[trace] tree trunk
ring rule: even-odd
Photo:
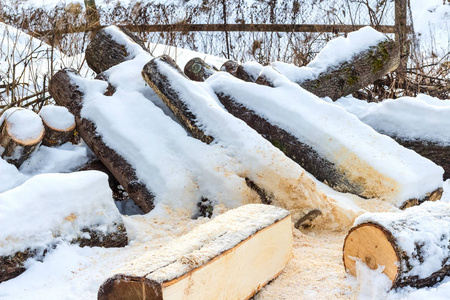
[[[112,26],[102,29],[94,36],[85,51],[86,62],[91,69],[98,74],[124,61],[133,59],[135,54],[130,52],[129,45],[139,45],[142,49],[146,49],[142,41],[134,35],[130,31],[123,27],[119,28]]]
[[[244,70],[243,66],[232,60],[228,60],[222,65],[220,69],[221,71],[225,71],[229,73],[235,77],[245,81],[248,82],[253,82],[253,81],[250,75]]]
[[[124,189],[142,210],[146,213],[153,209],[153,202],[154,196],[139,179],[136,174],[134,169],[126,159],[118,154],[115,150],[107,146],[98,132],[94,123],[80,116],[82,105],[83,94],[71,79],[71,76],[80,76],[73,69],[65,69],[56,73],[51,80],[49,91],[52,96],[58,104],[67,107],[75,117],[78,130],[82,138],[90,148],[110,171],[123,187]]]
[[[42,145],[50,147],[54,147],[59,146],[63,144],[72,140],[74,136],[76,125],[73,115],[68,112],[66,108],[51,106],[44,106],[41,110],[39,114],[42,120],[45,129],[45,133],[44,137],[42,141]],[[56,122],[52,118],[63,119],[67,122],[62,123]]]
[[[18,167],[36,150],[41,143],[45,133],[45,130],[41,120],[37,114],[29,110],[13,108],[7,111],[3,114],[4,119],[2,124],[0,124],[0,149],[1,157],[10,163]],[[26,128],[30,126],[30,121],[36,125],[36,130],[26,137],[23,137],[16,131],[22,128]]]
[[[366,214],[356,220],[356,226],[350,230],[344,242],[343,251],[344,268],[353,276],[357,276],[356,260],[361,261],[374,270],[380,266],[384,266],[383,273],[387,275],[392,282],[392,288],[408,286],[420,288],[433,285],[450,274],[450,207],[448,203],[430,202],[409,209],[399,213],[388,213]]]
[[[320,97],[330,97],[333,101],[342,97],[353,93],[367,86],[388,73],[395,70],[400,62],[400,48],[398,44],[392,41],[383,41],[376,46],[372,46],[367,50],[355,55],[351,61],[347,61],[329,69],[323,73],[318,75],[316,79],[310,79],[296,83],[305,89]]]
[[[166,76],[162,75],[159,71],[158,63],[165,63],[172,67],[181,75],[187,79],[186,75],[181,70],[169,56],[165,55],[152,60],[143,67],[142,75],[147,83],[151,86],[156,93],[171,110],[177,118],[189,132],[193,137],[198,139],[205,143],[210,144],[214,139],[212,136],[206,135],[197,123],[195,115],[191,112],[183,101],[178,92],[173,88],[171,83]]]
[[[205,63],[202,59],[198,58],[194,58],[190,60],[189,60],[185,66],[184,71],[185,75],[190,79],[194,81],[202,82],[204,81],[213,74],[215,73],[215,71],[212,67]]]
[[[290,216],[284,210],[270,206],[260,205],[247,205],[225,213],[209,222],[199,226],[189,233],[157,252],[150,252],[131,262],[116,275],[105,281],[100,288],[98,294],[98,299],[102,300],[125,299],[146,299],[150,300],[163,299],[249,299],[266,284],[279,275],[292,256],[292,237]],[[274,212],[278,215],[275,219],[266,213],[270,211]],[[257,214],[254,210],[255,206],[265,208]]]

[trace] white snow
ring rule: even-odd
[[[47,174],[35,176],[18,187],[0,194],[0,223],[2,227],[0,231],[0,255],[5,256],[29,249],[42,250],[53,244],[58,240],[70,241],[78,237],[88,237],[81,230],[85,228],[104,233],[114,232],[117,224],[122,224],[121,217],[114,203],[106,174],[96,171],[86,171],[68,174]]]
[[[375,46],[382,41],[387,40],[386,36],[369,26],[366,26],[354,32],[349,33],[347,37],[338,37],[330,41],[326,45],[315,57],[308,65],[299,68],[292,64],[287,64],[283,62],[275,62],[271,64],[276,70],[294,82],[300,82],[318,77],[322,73],[330,69],[339,65],[340,63],[351,60],[352,57],[367,49],[372,46]]]
[[[44,128],[41,118],[35,113],[33,111],[21,108],[10,108],[3,113],[0,117],[0,126],[5,121],[9,134],[13,136],[15,140],[27,143],[28,140],[35,141],[41,136],[43,136]]]
[[[418,140],[435,142],[446,146],[450,145],[450,113],[450,100],[442,100],[421,94],[416,97],[403,97],[396,99],[387,99],[377,103],[369,103],[349,96],[338,99],[335,103],[341,106],[351,113],[355,115],[363,122],[367,124],[379,132],[398,137],[407,140]]]
[[[17,186],[21,184],[26,180],[28,179],[28,177],[18,171],[16,167],[13,165],[0,158],[0,193],[4,192]]]
[[[66,107],[51,105],[46,105],[39,111],[39,116],[43,119],[46,124],[54,129],[66,130],[75,126],[75,120],[74,116],[70,113]]]
[[[278,126],[296,137],[301,141],[309,145],[318,152],[341,168],[346,169],[348,173],[357,172],[362,161],[368,164],[363,169],[372,168],[369,173],[359,172],[358,176],[365,178],[369,184],[376,174],[372,171],[380,172],[385,177],[378,181],[377,186],[368,197],[377,196],[401,205],[404,201],[414,198],[423,198],[425,194],[433,191],[442,185],[442,179],[443,169],[412,151],[404,148],[388,137],[380,134],[361,122],[353,115],[335,105],[326,102],[306,91],[269,67],[265,67],[262,73],[273,81],[275,88],[243,82],[226,73],[220,72],[210,77],[206,82],[213,88],[216,93],[223,93]]]

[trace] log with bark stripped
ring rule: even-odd
[[[42,143],[42,145],[50,147],[54,147],[59,146],[73,139],[76,126],[75,119],[73,115],[69,112],[67,108],[60,106],[47,105],[43,107],[39,113],[39,115],[42,119],[45,129],[45,134]]]
[[[127,29],[123,27],[118,28],[114,26],[110,26],[102,29],[95,35],[87,47],[85,53],[86,61],[89,67],[98,74],[124,61],[133,59],[135,56],[135,51],[136,47],[145,49],[143,42]]]
[[[74,82],[73,78],[82,78],[72,69],[65,69],[56,73],[51,79],[49,91],[52,96],[59,105],[67,107],[74,116],[80,136],[120,183],[128,194],[145,213],[149,212],[153,207],[153,202],[154,196],[139,179],[134,169],[127,160],[106,144],[99,133],[97,132],[95,124],[91,121],[81,117],[81,110],[83,106],[83,100],[84,94]]]
[[[388,213],[366,214],[358,218],[355,223],[355,227],[350,230],[344,242],[343,251],[344,268],[353,276],[357,276],[358,261],[365,264],[371,269],[375,270],[382,266],[383,272],[392,282],[392,288],[411,286],[419,288],[433,285],[437,282],[443,280],[445,276],[450,275],[450,204],[442,202],[429,202],[397,213]]]
[[[177,239],[159,251],[146,253],[120,270],[118,274],[106,280],[100,288],[98,294],[98,299],[102,300],[125,299],[165,299],[190,299],[194,300],[209,299],[249,299],[265,285],[279,275],[292,256],[292,240],[291,223],[289,213],[282,209],[271,206],[254,204],[240,207],[217,217],[211,221],[199,226],[189,233]]]
[[[30,110],[19,108],[11,108],[4,112],[0,119],[0,151],[1,157],[10,163],[18,167],[38,148],[44,136],[45,130],[40,117]]]

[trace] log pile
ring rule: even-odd
[[[207,223],[199,226],[189,233],[179,238],[159,251],[145,253],[138,259],[131,261],[114,276],[105,281],[100,288],[98,294],[98,299],[104,300],[123,299],[220,299],[249,299],[265,285],[280,273],[292,256],[292,238],[290,217],[288,212],[278,207],[259,205],[248,205],[226,212]]]
[[[444,277],[450,275],[450,249],[449,245],[450,227],[450,205],[446,203],[435,203],[429,202],[406,210],[400,213],[390,213],[364,214],[355,221],[356,226],[350,230],[344,242],[343,257],[345,269],[353,276],[357,276],[357,269],[356,262],[359,261],[367,265],[371,270],[376,270],[379,266],[383,266],[383,272],[392,282],[392,288],[408,286],[420,288],[430,286],[444,279]]]

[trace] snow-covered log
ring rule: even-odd
[[[349,232],[344,242],[343,255],[345,269],[354,276],[358,276],[356,262],[360,261],[374,270],[381,266],[384,268],[383,273],[387,275],[392,282],[392,288],[402,287],[407,285],[420,288],[433,285],[450,274],[450,204],[443,202],[428,202],[419,206],[413,207],[399,213],[375,213],[362,215],[355,222],[355,226]]]
[[[400,62],[400,48],[398,44],[370,27],[365,27],[355,32],[349,33],[347,38],[339,37],[329,42],[309,64],[300,68],[293,65],[280,62],[273,63],[273,66],[281,73],[305,89],[320,97],[329,97],[334,100],[353,93],[365,87],[390,72],[395,70]]]
[[[9,108],[0,118],[0,151],[1,157],[10,163],[18,167],[26,160],[41,143],[45,132],[44,126],[40,117],[35,113],[30,110],[19,108]]]
[[[171,108],[181,122],[193,136],[209,144],[226,149],[241,165],[242,170],[236,171],[239,176],[245,178],[247,185],[258,193],[262,202],[280,206],[290,211],[297,226],[309,226],[315,216],[314,225],[345,227],[351,219],[355,217],[356,212],[340,206],[317,189],[315,184],[300,166],[288,159],[285,155],[243,122],[234,117],[223,109],[218,102],[207,90],[204,83],[190,81],[177,66],[175,62],[168,56],[163,56],[152,60],[144,66],[142,74],[147,83],[151,86],[169,108]],[[244,82],[233,77],[236,81]]]
[[[149,212],[153,207],[153,201],[154,195],[148,189],[139,179],[134,168],[125,157],[118,154],[117,151],[106,144],[101,135],[97,131],[96,126],[92,121],[82,117],[81,112],[83,105],[83,99],[84,95],[80,88],[76,83],[73,78],[81,78],[73,69],[65,69],[56,73],[52,78],[49,89],[50,93],[57,103],[59,105],[67,107],[70,112],[74,115],[79,133],[82,138],[90,148],[110,171],[140,208],[145,212]]]
[[[216,71],[209,65],[200,58],[196,57],[188,61],[185,66],[184,71],[185,75],[190,79],[194,81],[202,82],[204,81]]]
[[[76,126],[75,119],[73,115],[69,112],[67,108],[61,106],[47,105],[40,110],[39,115],[42,119],[45,130],[45,134],[42,141],[42,145],[52,147],[59,146],[69,141],[73,138]]]
[[[115,27],[112,31],[111,27],[107,27],[100,30],[92,39],[85,51],[85,55],[88,66],[98,74],[126,60],[130,60],[135,57],[136,49],[145,49],[144,43],[126,28],[119,28]],[[120,30],[123,34],[118,34],[116,30]]]
[[[450,179],[450,133],[448,129],[450,126],[450,100],[441,100],[424,94],[420,94],[415,97],[403,97],[396,99],[386,99],[377,103],[370,103],[351,97],[344,97],[334,103],[338,104],[380,133],[385,134],[393,138],[400,144],[409,149],[411,149],[423,156],[431,160],[445,169],[444,180]]]
[[[399,207],[404,207],[436,196],[441,190],[443,169],[412,151],[404,148],[388,137],[378,133],[351,114],[331,103],[327,103],[293,83],[270,67],[265,67],[261,74],[268,78],[274,87],[264,86],[245,82],[223,73],[216,73],[206,81],[218,96],[221,102],[229,112],[244,121],[317,178],[338,190],[353,193],[364,197],[384,199]]]
[[[292,256],[292,236],[290,215],[287,211],[273,206],[253,204],[240,207],[218,216],[211,221],[201,225],[158,251],[149,252],[130,262],[119,270],[118,274],[106,280],[100,288],[98,294],[98,299],[102,300],[125,299],[190,299],[194,300],[207,299],[249,299],[265,285],[279,275]]]
[[[234,76],[234,77],[238,78],[247,82],[252,82],[254,81],[251,76],[247,73],[243,66],[232,60],[228,60],[221,66],[220,70],[223,71],[227,72]]]
[[[37,175],[18,187],[0,194],[0,223],[3,227],[0,231],[0,282],[13,278],[25,271],[24,262],[30,257],[41,256],[61,242],[77,243],[81,246],[122,247],[127,245],[127,236],[121,216],[114,204],[105,174],[95,171],[86,171],[67,174],[51,174]]]

